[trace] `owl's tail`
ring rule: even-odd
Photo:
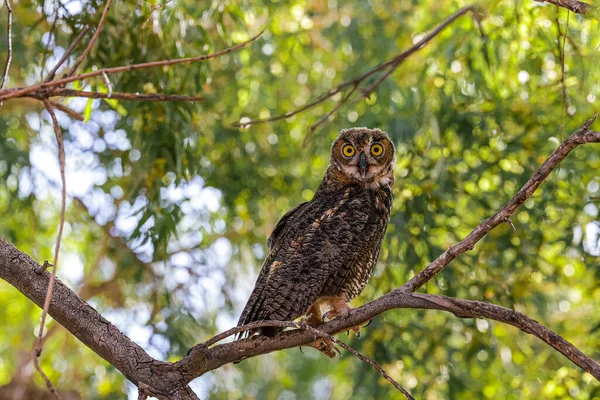
[[[261,296],[262,292],[262,288],[255,287],[255,288],[248,301],[238,321],[237,327],[254,322],[267,320],[267,316],[263,306],[265,301],[265,297]],[[235,339],[237,340],[253,336],[255,333],[265,334],[265,328],[256,328],[237,333]]]

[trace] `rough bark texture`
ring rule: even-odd
[[[149,386],[153,394],[171,398],[175,391],[182,391],[187,386],[182,374],[169,363],[158,361],[151,357],[139,346],[132,341],[57,278],[49,310],[49,314],[83,343],[119,370],[136,385],[141,381]],[[48,271],[37,273],[41,268],[40,264],[5,240],[0,237],[0,277],[12,285],[41,308],[43,305],[51,275]]]

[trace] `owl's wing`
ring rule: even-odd
[[[310,202],[305,202],[298,205],[286,213],[279,221],[274,228],[267,241],[269,249],[272,249],[277,242],[280,237],[285,233],[288,223],[293,217],[295,215],[306,206]]]
[[[271,272],[271,268],[273,263],[272,254],[268,255],[256,281],[255,287],[242,313],[238,322],[238,326],[240,326],[258,319],[258,313],[264,301],[264,297],[260,297]],[[267,244],[271,251],[286,231],[289,226],[288,222],[292,221],[294,216],[298,215],[299,211],[305,207],[310,202],[303,202],[286,213],[277,223],[268,239]],[[240,333],[238,337],[242,336]]]

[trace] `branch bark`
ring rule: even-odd
[[[148,385],[156,397],[164,399],[171,398],[192,399],[197,398],[188,386],[181,373],[169,363],[158,361],[151,357],[139,346],[132,341],[57,278],[48,311],[53,318],[87,346],[119,370],[131,381],[137,385],[142,382]],[[0,277],[15,287],[42,309],[51,277],[50,273],[46,271],[41,274],[35,273],[40,265],[26,254],[18,250],[4,239],[0,238]]]
[[[283,349],[306,345],[315,340],[315,332],[304,329],[284,332],[278,337],[271,339],[262,337],[215,345],[219,341],[238,332],[242,328],[234,328],[192,348],[188,356],[175,363],[164,362],[152,358],[89,305],[57,279],[48,311],[51,316],[91,349],[118,369],[130,380],[145,392],[160,398],[191,399],[196,398],[187,383],[207,372],[233,362]],[[363,323],[389,310],[400,308],[429,309],[449,312],[461,318],[487,318],[515,326],[526,333],[534,335],[558,351],[574,363],[600,381],[600,365],[564,338],[525,315],[503,307],[479,301],[458,299],[442,296],[411,293],[438,273],[455,258],[469,249],[499,223],[510,221],[509,217],[530,196],[557,165],[577,146],[587,143],[600,143],[600,132],[588,130],[595,117],[587,122],[555,150],[515,196],[499,211],[492,217],[485,220],[467,237],[446,251],[428,267],[403,286],[351,312],[347,318],[328,322],[318,327],[319,331],[330,336]],[[39,273],[39,264],[0,237],[0,277],[14,286],[35,303],[42,308],[51,275],[47,272]],[[268,321],[277,324],[297,324],[292,322]]]
[[[584,15],[593,14],[590,12],[595,10],[595,7],[593,5],[576,0],[533,0],[542,3],[546,3],[555,5],[566,9],[572,12]],[[595,18],[595,15],[589,15],[591,16]]]

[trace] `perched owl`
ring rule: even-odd
[[[392,201],[391,189],[394,183],[395,148],[387,133],[378,129],[352,128],[342,130],[331,147],[330,164],[324,177],[312,200],[301,204],[286,213],[276,225],[268,240],[270,251],[264,263],[252,293],[239,319],[238,326],[256,321],[271,320],[290,321],[306,314],[309,325],[321,324],[322,311],[326,311],[324,318],[345,317],[351,308],[347,303],[362,292],[373,271],[390,216]],[[331,343],[321,341],[313,346],[330,356],[334,356]],[[275,328],[261,328],[258,332],[270,336],[280,331]]]

